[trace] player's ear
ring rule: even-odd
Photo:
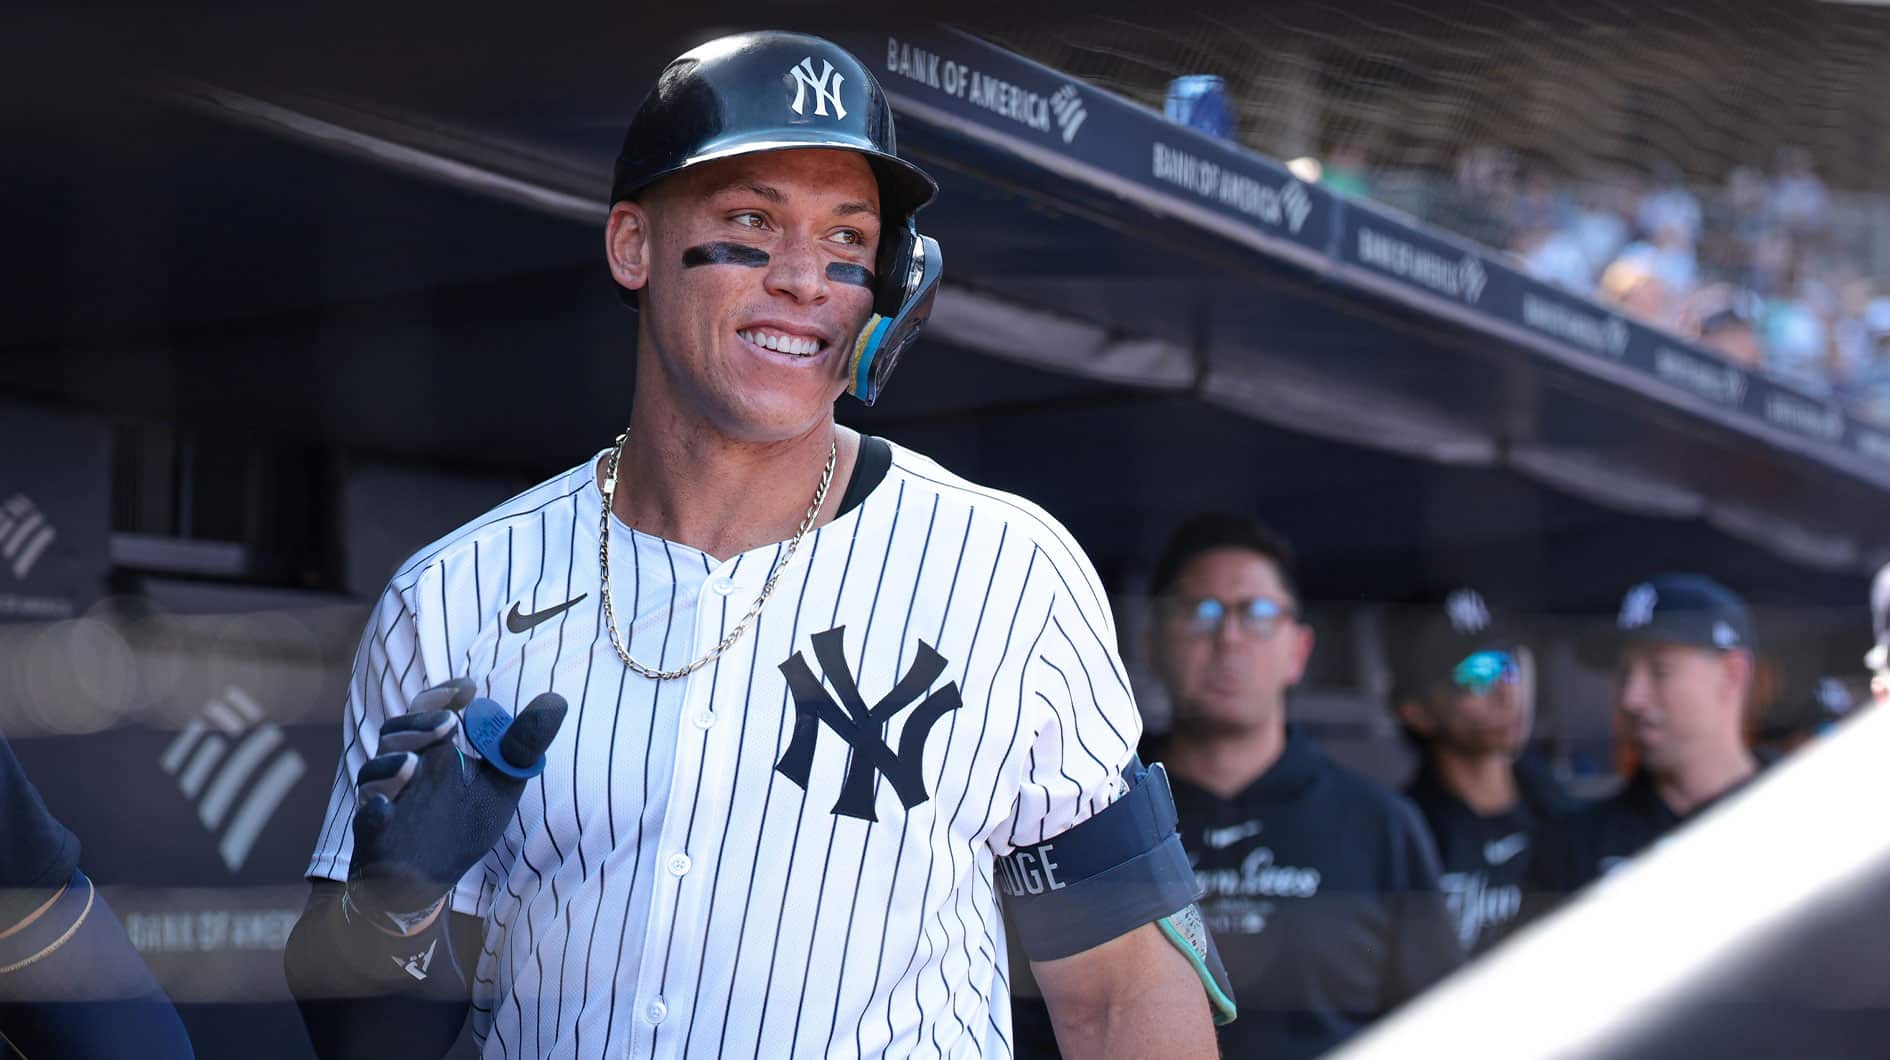
[[[617,283],[628,290],[640,290],[648,283],[651,246],[649,214],[641,204],[625,199],[614,204],[610,213],[606,231],[606,251],[608,264]]]
[[[1751,653],[1743,649],[1735,649],[1723,653],[1724,672],[1727,680],[1742,700],[1748,697],[1752,689],[1756,666]]]
[[[1282,633],[1291,638],[1288,680],[1289,685],[1297,684],[1302,677],[1315,646],[1316,637],[1312,625],[1293,621]]]
[[[1397,716],[1409,728],[1420,735],[1428,736],[1434,728],[1434,723],[1429,714],[1418,700],[1407,697],[1399,700],[1396,705]]]

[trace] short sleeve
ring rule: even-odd
[[[1026,664],[1022,710],[1034,721],[1036,734],[1027,752],[1011,817],[992,833],[991,846],[997,857],[1063,833],[1112,803],[1124,790],[1123,772],[1141,737],[1141,720],[1114,639],[1114,625],[1089,562],[1072,549],[1044,630]]]
[[[391,718],[406,713],[413,698],[432,684],[420,647],[419,619],[400,591],[391,585],[382,595],[369,620],[356,653],[342,721],[342,749],[322,826],[306,876],[345,882],[352,851],[352,820],[356,804],[356,777],[361,767],[376,753],[381,727]],[[457,912],[477,914],[478,887],[463,881],[454,893],[452,907]]]

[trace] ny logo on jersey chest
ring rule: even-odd
[[[833,813],[877,822],[874,800],[875,776],[884,775],[907,810],[928,800],[922,768],[926,740],[940,717],[962,705],[955,681],[927,696],[926,692],[948,664],[931,646],[920,640],[914,662],[883,698],[868,708],[846,661],[843,648],[844,625],[810,637],[815,656],[834,692],[830,694],[798,651],[779,666],[794,698],[796,718],[792,740],[775,769],[806,791],[821,725],[831,729],[851,746],[852,752]],[[918,703],[902,729],[896,752],[885,742],[885,730],[891,718]]]

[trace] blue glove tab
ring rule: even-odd
[[[503,753],[502,742],[514,719],[509,711],[490,699],[480,698],[470,703],[461,713],[461,722],[469,741],[490,766],[505,775],[518,780],[528,780],[538,776],[546,769],[547,758],[541,753],[535,762],[522,766],[510,762]]]

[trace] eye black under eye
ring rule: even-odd
[[[871,289],[875,286],[876,280],[874,273],[864,266],[852,263],[832,262],[827,265],[825,271],[827,277],[834,282],[854,285]]]

